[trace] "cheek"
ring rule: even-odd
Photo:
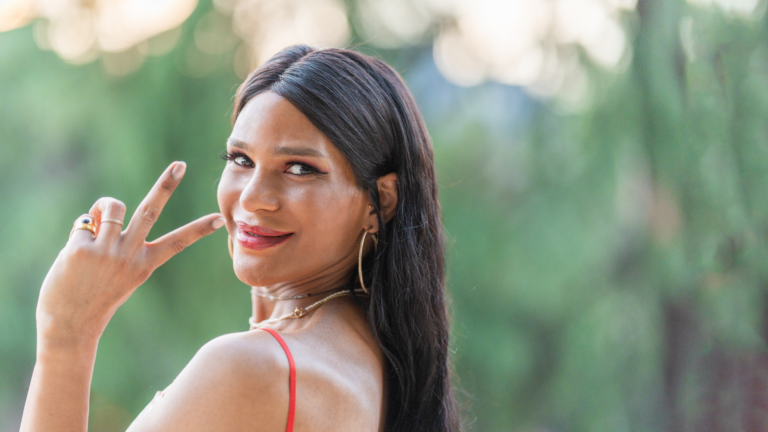
[[[361,193],[357,188],[344,188],[327,191],[294,191],[286,203],[290,207],[290,212],[303,227],[304,247],[311,253],[317,253],[322,251],[323,255],[343,252],[352,244],[360,231],[363,223],[359,213]]]
[[[220,212],[228,219],[232,220],[232,215],[233,203],[239,200],[241,190],[238,185],[237,179],[229,170],[225,169],[223,172],[217,188],[217,199]]]
[[[224,216],[227,221],[224,228],[226,229],[228,234],[234,238],[236,234],[236,226],[234,222],[234,213],[239,207],[240,198],[243,190],[242,179],[226,168],[223,172],[217,188],[217,199],[220,213]]]

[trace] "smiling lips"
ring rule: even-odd
[[[289,239],[294,233],[279,231],[260,226],[251,226],[241,222],[237,222],[238,229],[236,237],[238,242],[242,247],[255,250],[262,250],[282,243]]]

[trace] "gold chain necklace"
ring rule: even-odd
[[[338,289],[338,287],[315,293],[310,293],[299,295],[280,297],[282,296],[276,296],[266,293],[259,292],[255,287],[251,287],[251,294],[274,301],[280,301],[300,299],[327,293]]]
[[[352,290],[344,290],[332,294],[304,308],[296,307],[293,312],[277,318],[269,319],[256,323],[253,316],[249,318],[249,323],[251,327],[251,330],[255,329],[287,319],[297,319],[306,315],[311,311],[334,298],[351,294]],[[363,289],[355,289],[354,293],[364,293]]]

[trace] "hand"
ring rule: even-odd
[[[146,237],[184,173],[187,165],[183,162],[175,162],[168,167],[139,206],[124,231],[119,224],[100,221],[108,219],[124,221],[127,206],[113,198],[100,198],[89,211],[97,223],[97,236],[84,229],[74,230],[69,241],[59,254],[43,282],[37,308],[38,342],[73,345],[97,342],[113,314],[152,273],[155,269],[188,246],[224,225],[225,220],[221,214],[212,214],[202,217],[151,242],[146,242]]]

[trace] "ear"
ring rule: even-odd
[[[381,214],[384,224],[388,222],[394,217],[399,199],[397,174],[393,172],[377,178],[377,184],[379,197],[381,208]],[[378,224],[374,217],[374,221],[371,225],[375,228],[370,232],[378,232]],[[372,215],[376,214],[372,211],[370,211]]]

